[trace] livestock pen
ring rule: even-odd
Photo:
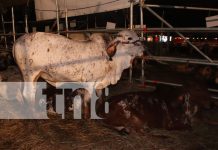
[[[143,44],[147,48],[145,52],[146,56],[145,59],[138,58],[134,59],[130,68],[124,70],[120,79],[115,85],[109,85],[103,98],[109,105],[109,112],[105,113],[104,107],[107,107],[100,101],[96,110],[98,115],[105,119],[74,119],[74,112],[70,111],[76,103],[71,100],[77,95],[84,97],[83,92],[77,91],[68,91],[64,98],[65,104],[65,119],[59,114],[48,114],[49,119],[34,119],[18,120],[7,118],[0,120],[1,127],[0,132],[0,148],[5,149],[118,149],[217,149],[218,145],[218,141],[217,137],[218,127],[217,74],[216,47],[217,49],[217,28],[205,28],[201,27],[197,28],[175,28],[163,19],[165,9],[180,9],[202,11],[218,12],[216,8],[189,7],[185,6],[154,5],[145,3],[140,0],[140,7],[132,5],[138,1],[131,1],[126,3],[129,20],[125,19],[126,25],[126,30],[129,22],[129,29],[137,32]],[[2,35],[2,45],[3,52],[1,62],[2,66],[0,74],[1,86],[0,96],[1,102],[1,107],[0,115],[6,111],[10,110],[10,115],[13,115],[13,106],[21,105],[16,101],[7,101],[2,94],[5,94],[4,84],[22,83],[23,79],[19,69],[11,57],[11,51],[13,42],[25,33],[16,33],[19,28],[19,22],[16,23],[16,1],[11,1],[15,5],[10,9],[12,21],[8,22],[4,20],[4,15],[2,15],[2,20],[3,26],[11,23],[11,27],[7,26]],[[76,33],[83,33],[82,40],[89,41],[91,33],[108,33],[114,38],[118,32],[125,28],[105,29],[97,28],[97,22],[101,20],[89,15],[87,18],[83,16],[88,23],[91,20],[94,24],[95,29],[91,29],[89,23],[81,30],[75,30],[70,27],[73,24],[70,20],[70,14],[77,9],[66,7],[68,0],[60,1],[56,0],[53,6],[54,10],[41,10],[36,8],[38,12],[44,12],[53,14],[56,18],[48,23],[45,21],[46,27],[48,24],[53,27],[51,31],[63,35],[69,38]],[[48,84],[46,92],[50,91],[47,100],[39,99],[36,101],[36,105],[46,104],[47,109],[53,108],[57,108],[59,99],[55,95],[59,90]],[[144,15],[146,10],[162,21],[161,28],[145,28],[144,23],[146,19]],[[28,14],[29,11],[25,11],[24,17],[24,22],[21,23],[26,33],[32,32],[31,27],[38,24],[34,21],[29,21]],[[169,40],[171,35],[173,40],[165,43],[157,41],[166,35]],[[155,7],[165,8],[161,16],[154,12]],[[138,21],[134,21],[136,8],[139,13]],[[24,3],[30,10],[31,6],[25,4],[32,4],[23,0],[19,3]],[[209,43],[209,48],[200,44],[206,41]],[[140,23],[140,28],[135,28],[134,22]],[[65,31],[61,30],[62,26],[60,22],[65,23]],[[5,2],[1,3],[11,7],[10,2]],[[57,7],[60,2],[64,7]],[[38,82],[44,81],[41,77]],[[199,39],[202,37],[207,37],[207,39]],[[102,4],[97,4],[98,8]],[[165,28],[164,24],[170,28]],[[12,31],[8,33],[8,28]],[[21,108],[28,109],[26,106]],[[113,3],[114,1],[104,3]],[[187,54],[183,52],[187,50]],[[10,93],[10,89],[6,94]],[[149,41],[151,38],[153,42]]]

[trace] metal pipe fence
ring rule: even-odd
[[[186,38],[181,32],[192,32],[213,33],[218,33],[218,28],[175,28],[173,27],[165,20],[151,9],[150,7],[163,8],[187,9],[194,10],[214,11],[218,11],[218,9],[214,8],[207,8],[195,7],[181,6],[159,5],[144,4],[144,0],[140,0],[140,22],[141,28],[134,28],[133,23],[134,16],[133,11],[134,0],[130,0],[130,29],[135,31],[141,34],[141,38],[143,39],[145,33],[153,33],[164,32],[168,33],[171,32],[175,32],[180,36],[189,44],[199,53],[209,61],[198,59],[181,58],[171,57],[149,56],[148,55],[147,59],[152,59],[169,62],[189,63],[196,64],[200,64],[207,65],[218,66],[218,61],[215,61],[211,59],[200,50],[188,40]],[[58,0],[55,1],[56,5],[56,10],[36,10],[39,11],[47,11],[56,12],[56,14],[57,32],[52,32],[55,33],[62,34],[66,34],[68,38],[68,34],[72,33],[87,32],[99,32],[116,33],[122,30],[124,30],[124,28],[109,29],[99,29],[77,30],[70,30],[69,32],[68,21],[68,11],[75,11],[67,8],[67,4],[66,0],[65,1],[65,8],[64,10],[60,10],[58,4]],[[144,23],[143,20],[143,8],[145,8],[164,23],[170,28],[143,28]],[[13,36],[13,40],[15,41],[17,35],[18,36],[25,34],[23,33],[16,33],[15,28],[15,24],[14,11],[12,6],[11,10],[12,14],[12,22],[4,22],[3,20],[3,24],[10,23],[12,23],[13,33],[11,34],[5,34],[7,33],[0,34],[0,36]],[[60,11],[65,13],[65,17],[66,31],[60,31],[60,20],[59,15]],[[141,66],[142,64],[141,76],[142,82],[144,78],[144,67],[145,61],[143,58],[142,61]],[[21,23],[25,23],[26,25],[26,29],[28,27],[28,23],[32,22],[27,19],[27,16],[25,16],[25,21],[23,22],[18,22]],[[130,73],[129,80],[131,83],[132,79],[132,67],[131,65],[129,75]],[[28,30],[25,31],[28,32]]]
[[[218,33],[218,28],[211,28],[207,29],[203,28],[176,28],[172,29],[166,28],[146,28],[146,32],[144,28],[133,28],[134,31],[140,33],[143,31],[145,33],[157,33],[161,32],[172,33],[176,31],[178,31],[184,33],[194,33],[198,32],[205,33]],[[60,31],[60,33],[82,33],[89,32],[94,33],[99,32],[116,33],[120,31],[127,29],[125,28],[118,28],[114,29],[92,29],[80,30],[76,30]],[[0,36],[13,36],[13,34],[7,33],[0,33]],[[16,35],[22,35],[26,33],[24,32],[22,33],[16,33]],[[50,32],[53,33],[58,33],[56,32]],[[24,23],[23,21],[22,23]]]
[[[218,9],[216,8],[211,8],[199,7],[185,6],[180,6],[166,5],[158,5],[150,4],[146,4],[146,6],[150,7],[159,8],[174,9],[179,9],[192,10],[196,10],[200,11],[198,10],[207,11],[218,11]]]
[[[60,23],[59,19],[60,21],[59,14],[59,7],[58,0],[54,1],[56,2],[56,19],[57,29],[57,33],[60,34]]]
[[[143,10],[144,0],[140,0],[140,23],[141,29],[145,28],[144,27],[144,19],[143,21],[144,17],[143,14]],[[144,69],[142,69],[141,72],[141,79],[143,83],[145,77],[143,76],[145,76]],[[141,33],[141,39],[143,42],[144,38],[144,31],[142,30]],[[144,68],[144,67],[145,62],[143,58],[141,64],[142,68]]]
[[[13,38],[14,43],[16,39],[16,35],[15,24],[15,20],[14,11],[14,7],[12,5],[11,9],[12,19],[12,24]]]
[[[1,15],[2,25],[3,34],[6,34],[4,21],[4,17],[2,13]],[[8,49],[7,40],[6,36],[4,36],[4,42],[6,51]]]
[[[210,62],[212,63],[214,61],[211,59],[200,50],[199,49],[198,47],[197,47],[193,44],[187,39],[186,38],[184,35],[177,31],[175,31],[179,36],[186,40],[187,43],[191,46],[200,54],[204,57]],[[170,24],[159,15],[150,8],[148,6],[144,5],[145,8],[151,13],[164,23],[164,24],[168,26],[168,27],[173,29],[173,26]]]
[[[66,31],[70,30],[69,29],[68,22],[68,13],[67,4],[67,0],[64,0],[65,10],[65,19]],[[68,39],[69,35],[69,34],[67,33],[66,35]]]
[[[133,23],[134,25],[133,20],[133,15],[134,11],[133,13],[134,0],[130,0],[130,30],[133,30]],[[131,84],[132,80],[132,70],[133,72],[132,68],[132,64],[130,65],[129,74],[129,81]]]
[[[155,56],[149,56],[145,59],[151,60],[155,60],[167,62],[172,62],[183,63],[196,64],[203,65],[218,66],[218,60],[213,60],[213,63],[206,61],[208,60],[202,59],[197,59],[185,58],[171,57]]]

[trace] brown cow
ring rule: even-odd
[[[191,95],[182,88],[177,88],[169,86],[158,86],[156,90],[152,92],[142,92],[128,93],[116,96],[110,98],[109,102],[109,113],[107,114],[103,112],[103,109],[98,112],[101,116],[105,118],[103,121],[106,125],[119,131],[124,131],[128,133],[132,130],[135,130],[141,132],[148,127],[160,128],[164,128],[169,130],[173,130],[188,129],[191,127],[191,122],[192,118],[199,108],[191,102]]]

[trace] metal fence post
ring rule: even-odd
[[[68,22],[68,11],[67,4],[67,0],[64,1],[65,5],[65,21],[67,34],[66,34],[68,38],[69,36],[69,32],[68,34],[69,29]]]
[[[143,42],[144,38],[144,34],[143,30],[144,26],[143,15],[143,8],[144,0],[140,0],[140,23],[142,31],[141,32],[141,39]],[[145,79],[144,74],[144,63],[145,63],[144,59],[142,59],[141,66],[141,77],[143,83],[144,81],[144,77]]]
[[[29,33],[28,26],[28,15],[29,14],[25,13],[25,32],[28,33]]]
[[[5,28],[4,17],[2,13],[1,15],[2,25],[4,37],[5,47],[6,51],[8,49],[7,40],[7,38],[5,34],[6,34]]]
[[[56,15],[57,29],[57,33],[60,34],[60,27],[59,14],[59,9],[58,0],[56,0]]]
[[[190,41],[186,39],[184,35],[177,31],[175,31],[179,36],[186,40],[187,43],[191,46],[200,54],[210,62],[212,63],[214,61],[211,59],[205,54],[200,50],[199,49],[199,48],[192,44]],[[170,28],[173,29],[173,26],[170,24],[159,15],[150,8],[148,6],[144,5],[144,6],[146,9],[160,20],[166,25]]]
[[[12,26],[13,38],[14,43],[16,39],[15,23],[14,10],[14,9],[13,5],[11,8],[12,18]]]
[[[133,8],[134,0],[130,0],[130,30],[134,29],[133,28]],[[132,64],[130,65],[129,74],[129,82],[132,83]]]

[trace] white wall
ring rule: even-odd
[[[130,5],[129,0],[66,0],[68,11],[69,9],[68,16],[78,16],[83,15],[109,11],[122,9],[124,8],[128,8]],[[56,9],[55,0],[35,0],[35,4],[36,14],[37,21],[44,20],[52,19],[56,18]],[[59,16],[61,18],[65,17],[64,8],[65,10],[65,4],[64,2],[65,0],[58,0],[59,2],[59,7],[61,11]],[[52,11],[39,11],[41,10],[54,10]]]

